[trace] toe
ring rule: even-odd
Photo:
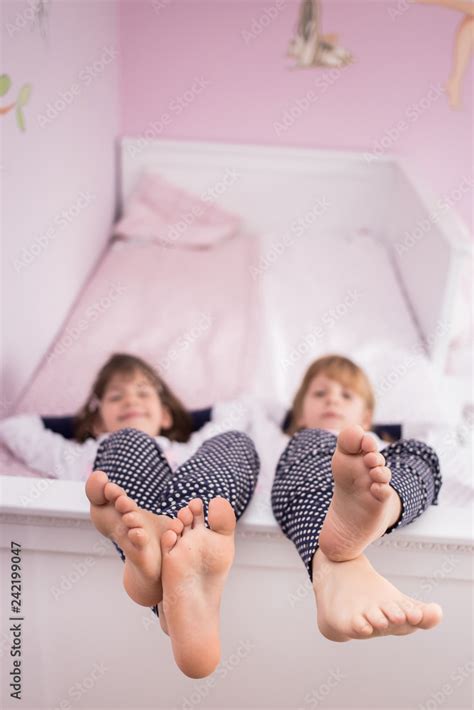
[[[365,638],[369,637],[373,634],[374,628],[364,616],[361,614],[353,618],[351,625],[352,629],[352,634],[349,634],[360,638]]]
[[[137,547],[142,548],[146,546],[150,540],[149,536],[146,530],[140,527],[139,527],[128,530],[128,536],[129,540]]]
[[[375,451],[371,451],[363,456],[364,464],[370,469],[379,466],[385,466],[385,459],[381,453]]]
[[[132,511],[133,512],[128,512],[123,515],[122,518],[123,523],[130,529],[133,528],[143,527],[142,521],[138,512]]]
[[[374,452],[378,452],[377,442],[374,436],[370,433],[365,433],[362,438],[360,445],[360,447],[364,453]]]
[[[108,501],[104,493],[104,489],[109,480],[106,473],[98,470],[91,473],[86,483],[86,494],[91,503],[95,505],[105,505]]]
[[[343,453],[350,454],[356,454],[360,452],[361,448],[361,443],[364,437],[364,429],[359,425],[350,425],[352,426],[345,427],[339,434],[337,441],[337,446]],[[367,449],[367,451],[374,450],[372,449]]]
[[[418,623],[418,627],[424,629],[430,629],[437,625],[437,624],[441,622],[443,616],[443,612],[441,606],[436,603],[430,603],[423,606],[422,609],[423,615],[421,621]]]
[[[236,524],[236,518],[233,508],[227,500],[221,497],[216,497],[209,502],[209,511],[208,515],[209,525],[212,530],[220,534],[229,535],[233,534]]]
[[[370,486],[370,490],[372,494],[378,501],[383,502],[387,500],[390,497],[391,493],[390,487],[384,483],[372,483]]]
[[[369,611],[365,613],[365,617],[369,623],[375,630],[380,631],[386,630],[388,627],[390,622],[382,611],[379,607],[372,607]]]
[[[377,466],[370,469],[369,474],[371,478],[374,482],[386,484],[391,480],[391,472],[389,468],[385,466]]]
[[[193,515],[193,528],[200,525],[204,525],[205,521],[204,516],[204,510],[203,503],[201,499],[197,498],[190,501],[189,503],[189,507]]]
[[[405,612],[401,609],[399,605],[395,603],[388,603],[384,605],[381,605],[381,609],[390,622],[396,625],[401,625],[406,623],[406,617]]]
[[[130,498],[126,495],[121,495],[115,499],[115,508],[119,513],[123,514],[139,510],[137,505],[134,500]]]
[[[104,489],[104,494],[108,501],[114,503],[117,498],[122,495],[126,495],[126,493],[121,487],[116,484],[112,482],[108,482]]]
[[[183,523],[182,522],[179,518],[170,518],[170,525],[169,529],[173,530],[177,535],[181,535],[183,531],[184,527]]]
[[[187,532],[192,529],[193,515],[189,507],[185,505],[178,513],[178,519],[182,522],[184,527],[183,534]]]
[[[178,535],[172,530],[168,530],[161,536],[160,541],[162,552],[163,554],[167,554],[173,549],[176,544],[178,540]]]
[[[416,601],[409,598],[406,598],[399,601],[399,605],[404,611],[406,615],[407,622],[411,625],[417,626],[423,618],[423,611],[421,605]]]

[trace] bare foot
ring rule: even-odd
[[[184,526],[181,536],[172,531],[164,533],[161,540],[163,558],[162,573],[164,593],[163,602],[168,632],[171,638],[174,655],[177,665],[190,678],[202,678],[211,674],[218,665],[220,658],[219,619],[222,590],[234,557],[234,536],[236,521],[234,512],[229,502],[219,497],[210,500],[208,517],[210,529],[205,526],[202,500],[192,499],[188,505],[179,511],[178,516]]]
[[[181,521],[140,509],[121,487],[109,481],[107,475],[101,471],[95,471],[89,477],[86,483],[86,493],[91,503],[90,514],[92,522],[103,535],[114,540],[124,553],[126,558],[124,569],[124,587],[130,597],[138,604],[145,606],[153,606],[162,600],[163,596],[161,581],[161,555],[160,538],[165,531],[172,530],[179,534],[183,527]]]
[[[319,548],[313,559],[313,588],[316,596],[318,625],[321,632],[329,640],[342,642],[354,639],[365,639],[389,635],[405,635],[413,633],[419,629],[431,629],[442,620],[442,609],[438,604],[421,602],[405,595],[383,577],[378,574],[364,555],[346,562],[335,562],[327,558]]]
[[[342,430],[338,436],[337,447],[332,460],[334,487],[333,497],[319,536],[319,547],[330,560],[343,561],[357,558],[370,543],[382,536],[387,529],[398,520],[401,510],[401,504],[399,496],[389,484],[391,472],[385,465],[385,460],[382,454],[378,452],[375,439],[356,424]]]

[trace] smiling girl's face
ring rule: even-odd
[[[172,419],[169,410],[162,405],[156,389],[143,373],[137,370],[130,375],[119,374],[112,376],[105,390],[99,405],[99,411],[101,422],[100,431],[110,433],[129,427],[137,429],[153,436],[157,436],[162,429],[166,429],[172,425]]]
[[[339,432],[344,427],[351,424],[359,424],[365,429],[369,429],[371,421],[371,415],[363,397],[350,388],[320,373],[311,380],[302,402],[301,415],[298,423],[298,427],[327,429]]]

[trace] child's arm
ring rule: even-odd
[[[35,415],[20,415],[5,419],[0,422],[0,441],[18,458],[30,467],[49,476],[65,480],[85,480],[92,468],[97,448],[97,442],[91,438],[82,444],[69,440],[45,428],[40,417]]]

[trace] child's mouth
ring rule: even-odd
[[[145,413],[135,411],[133,412],[129,412],[125,414],[120,417],[120,420],[126,420],[146,416]]]

